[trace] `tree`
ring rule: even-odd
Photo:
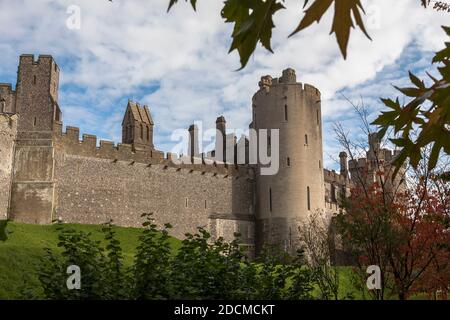
[[[258,43],[271,52],[273,52],[271,45],[272,30],[275,26],[273,22],[273,16],[280,10],[285,9],[284,4],[285,0],[225,0],[221,14],[226,23],[234,23],[234,28],[232,34],[233,40],[229,52],[237,50],[240,56],[241,69],[245,67],[250,57],[255,50]],[[345,60],[347,53],[347,47],[351,30],[356,24],[365,35],[370,39],[369,35],[365,28],[362,16],[365,13],[363,5],[361,0],[304,0],[303,8],[307,8],[303,17],[296,28],[289,36],[290,37],[305,29],[315,22],[319,22],[326,12],[330,10],[334,6],[334,16],[331,28],[331,33],[335,33],[336,39],[342,54]],[[433,7],[437,10],[445,10],[449,9],[447,4],[438,0]],[[431,0],[419,0],[421,5],[426,8],[431,2]],[[169,4],[168,11],[179,1],[177,0],[169,0]],[[194,10],[196,10],[197,0],[189,0]]]
[[[418,165],[409,169],[403,167],[401,179],[397,179],[392,183],[393,167],[383,161],[383,149],[373,153],[374,159],[370,159],[372,175],[366,170],[352,172],[353,186],[350,197],[342,202],[344,210],[337,217],[338,225],[346,246],[357,258],[359,268],[369,265],[378,265],[381,270],[382,289],[374,292],[376,298],[383,299],[385,295],[385,289],[389,289],[398,295],[399,299],[406,299],[412,292],[435,292],[439,290],[447,292],[449,284],[449,250],[450,236],[448,232],[449,206],[449,183],[443,180],[440,173],[448,169],[447,159],[441,159],[433,172],[428,165],[433,152],[430,148],[423,148]],[[348,135],[341,126],[337,126],[336,131],[340,140],[354,160],[355,144],[348,140]],[[364,109],[356,106],[366,129],[370,130]]]
[[[299,227],[300,241],[304,247],[307,265],[314,272],[315,280],[321,293],[321,298],[326,299],[333,298],[338,301],[339,285],[339,270],[332,265],[332,243],[333,239],[330,239],[330,222],[319,212],[313,212]]]

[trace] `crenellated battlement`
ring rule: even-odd
[[[203,174],[207,174],[227,176],[242,176],[246,178],[253,178],[252,170],[248,166],[232,165],[224,163],[218,163],[207,158],[204,153],[192,164],[186,161],[173,161],[178,159],[177,155],[169,152],[166,156],[163,152],[157,150],[141,149],[134,150],[132,144],[115,143],[111,141],[100,140],[97,146],[97,136],[89,134],[83,134],[81,140],[79,139],[80,133],[80,129],[76,127],[67,126],[65,132],[62,131],[62,123],[58,123],[57,129],[55,129],[55,147],[64,153],[72,155],[105,159],[109,159],[113,162],[127,162],[131,165],[138,163],[142,163],[149,166],[160,165],[162,169],[167,169],[171,168],[176,169],[200,172]]]
[[[0,94],[8,94],[15,93],[15,92],[12,88],[12,84],[8,83],[0,83]]]
[[[31,54],[22,54],[19,59],[20,65],[48,65],[54,63],[54,58],[50,55],[46,55],[44,54],[38,55],[37,59],[35,59],[35,55]],[[59,72],[59,67],[58,67],[55,62],[55,69],[56,67]]]
[[[324,169],[324,181],[330,183],[348,184],[350,181],[343,175],[338,173],[334,170],[332,170]]]

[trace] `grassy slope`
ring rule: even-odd
[[[48,247],[53,249],[57,249],[58,235],[55,225],[44,226],[38,225],[31,225],[12,222],[8,222],[5,229],[5,221],[0,221],[0,299],[12,299],[19,298],[18,294],[26,288],[37,288],[34,292],[39,294],[39,283],[35,273],[35,267],[43,253],[43,248]],[[117,234],[117,238],[121,242],[125,261],[128,266],[132,263],[134,254],[138,243],[138,238],[142,230],[137,228],[129,228],[113,227]],[[103,235],[101,231],[101,226],[91,225],[78,225],[72,224],[67,226],[78,230],[92,233],[92,238],[98,240],[103,240]],[[180,244],[180,240],[172,239],[173,248],[177,248]]]
[[[48,247],[57,250],[58,234],[55,225],[44,226],[23,224],[14,222],[10,222],[0,221],[0,299],[11,299],[20,298],[20,293],[29,288],[34,288],[34,294],[39,296],[40,292],[40,285],[35,273],[36,267],[35,267],[43,253],[43,248]],[[142,230],[137,228],[129,228],[113,227],[122,246],[126,266],[132,263],[138,242],[138,238]],[[340,287],[339,298],[344,299],[349,293],[356,299],[361,299],[368,298],[367,290],[363,296],[363,293],[355,289],[352,283],[352,272],[350,267],[339,267],[340,271]],[[100,240],[104,239],[101,230],[101,226],[93,225],[79,225],[73,224],[68,226],[80,231],[90,232],[93,239]],[[174,249],[178,248],[181,244],[180,240],[173,238],[172,245]],[[425,298],[426,297],[415,295],[413,299]],[[317,287],[313,294],[320,296]]]

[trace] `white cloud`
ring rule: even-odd
[[[419,57],[441,47],[445,38],[440,26],[447,23],[449,15],[421,8],[419,0],[367,0],[362,2],[371,14],[367,19],[377,19],[373,12],[380,13],[379,28],[371,28],[369,32],[374,41],[370,41],[358,30],[352,32],[347,60],[342,60],[334,36],[329,35],[332,18],[330,14],[306,31],[287,39],[301,17],[302,0],[286,0],[287,9],[276,15],[273,41],[274,55],[259,47],[244,71],[234,72],[239,66],[239,58],[236,53],[227,54],[232,26],[224,23],[220,16],[222,1],[200,0],[196,14],[184,0],[166,14],[168,0],[116,0],[112,2],[100,0],[19,0],[14,2],[0,1],[0,29],[9,31],[0,34],[0,50],[2,54],[0,74],[11,79],[16,71],[18,55],[22,53],[51,53],[63,67],[61,100],[69,103],[63,107],[65,123],[78,125],[87,131],[93,131],[106,138],[119,139],[121,115],[125,107],[126,98],[133,98],[149,104],[156,122],[156,140],[161,148],[170,146],[167,137],[170,131],[177,128],[186,128],[195,120],[203,120],[206,126],[214,126],[214,119],[222,113],[226,116],[230,127],[247,128],[251,115],[251,99],[261,75],[270,74],[277,78],[285,67],[296,68],[299,81],[313,84],[321,90],[323,97],[323,113],[328,118],[348,111],[348,104],[343,104],[337,92],[351,88],[356,89],[352,94],[372,96],[386,91],[393,92],[390,84],[406,76],[406,70],[396,70],[391,76],[385,75],[383,83],[372,83],[365,89],[359,85],[378,78],[380,71],[391,65],[395,65],[406,48],[414,43],[416,48],[414,65],[424,66],[429,62]],[[82,17],[81,31],[69,30],[65,27],[68,5],[80,5]],[[143,89],[153,87],[159,88],[154,92],[148,92]],[[326,143],[327,152],[335,148]]]

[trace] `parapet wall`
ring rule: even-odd
[[[224,163],[216,163],[203,157],[197,158],[192,164],[186,163],[178,164],[172,160],[177,157],[169,152],[166,156],[163,151],[142,149],[134,150],[131,145],[120,143],[116,145],[111,141],[100,140],[98,144],[96,135],[83,134],[80,141],[80,130],[76,127],[67,126],[65,132],[62,131],[62,124],[60,123],[55,126],[55,147],[63,153],[80,156],[112,160],[113,162],[124,161],[130,164],[141,163],[148,165],[160,165],[167,167],[181,169],[185,169],[220,175],[226,175],[241,176],[247,178],[253,178],[253,170],[248,166],[226,164]]]
[[[13,156],[14,152],[14,142],[16,138],[17,128],[17,116],[15,115],[0,114],[0,191],[0,220],[8,219],[9,202],[12,179]]]
[[[174,227],[171,233],[176,237],[183,238],[186,232],[195,232],[197,227],[203,226],[211,230],[216,221],[209,216],[217,214],[230,215],[254,215],[253,197],[254,189],[252,170],[248,167],[220,164],[175,164],[171,159],[171,153],[165,158],[163,153],[159,151],[132,150],[132,145],[120,144],[115,146],[113,142],[103,141],[97,147],[97,140],[95,136],[84,134],[80,142],[78,128],[67,127],[65,134],[58,130],[55,134],[55,193],[54,218],[73,223],[100,224],[112,219],[114,223],[121,226],[140,227],[143,221],[141,217],[142,213],[153,213],[156,222],[160,225],[171,223]]]

